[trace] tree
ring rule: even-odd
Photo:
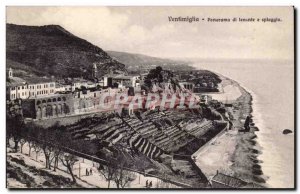
[[[27,135],[28,149],[29,147],[28,154],[29,158],[31,155],[31,151],[34,146],[36,140],[34,139],[35,137],[35,130],[33,129],[28,129]]]
[[[60,155],[60,159],[62,163],[65,167],[67,167],[68,170],[72,178],[74,184],[75,182],[76,184],[76,179],[74,175],[72,170],[74,165],[76,161],[78,161],[77,157],[76,159],[76,156],[73,155],[68,153],[64,153]]]
[[[19,142],[24,135],[25,131],[21,130],[24,128],[24,123],[23,118],[21,114],[13,114],[15,115],[11,115],[7,116],[7,134],[9,134],[9,136],[13,137],[13,139],[15,144],[14,149],[16,153],[18,150],[18,146]]]
[[[163,70],[162,67],[159,66],[154,69],[152,69],[150,70],[148,75],[145,77],[144,84],[145,87],[151,88],[153,82],[161,87],[162,87],[161,83],[167,80],[172,80],[173,75],[170,71],[166,70]],[[180,85],[178,84],[177,84],[178,86]],[[173,81],[174,83],[174,80]]]
[[[126,158],[124,152],[123,153],[123,148],[119,147],[119,149],[117,149],[116,159],[111,161],[115,162],[114,163],[115,169],[114,177],[114,181],[118,189],[119,188],[123,188],[126,186],[135,179],[135,175],[134,173],[127,170],[126,171],[126,167],[130,166],[131,161]]]
[[[108,183],[108,188],[110,188],[110,184],[113,179],[114,181],[114,178],[116,171],[115,167],[111,165],[106,165],[106,166],[99,164],[98,171],[98,173],[99,171],[101,175],[102,174]]]
[[[21,138],[19,142],[20,142],[20,152],[23,153],[23,147],[26,142],[25,138]]]
[[[18,148],[19,140],[20,140],[18,136],[14,136],[13,138],[14,140],[14,144],[15,142],[14,148],[15,152],[18,152]]]
[[[83,94],[87,94],[87,88],[85,86],[81,86],[80,89],[81,90]]]
[[[126,162],[123,162],[127,160],[121,160],[115,171],[114,176],[114,181],[116,184],[117,188],[124,188],[126,186],[135,179],[135,175],[134,173],[127,170],[125,170],[126,165],[125,167]]]
[[[122,148],[115,149],[115,152],[110,153],[106,154],[106,159],[108,162],[108,164],[104,165],[99,164],[99,166],[98,170],[105,178],[108,183],[108,188],[110,188],[110,185],[111,181],[114,181],[118,189],[119,188],[123,188],[128,185],[128,183],[134,180],[135,176],[135,174],[127,170],[126,171],[126,167],[130,166],[131,161],[128,160],[125,156],[122,150]]]
[[[41,147],[43,151],[45,158],[46,162],[45,167],[49,169],[51,169],[50,156],[54,150],[52,146],[50,146],[46,143],[42,143],[42,146]]]
[[[40,153],[41,149],[40,145],[36,142],[34,142],[33,145],[34,152],[36,153],[36,157],[35,159],[37,162],[39,151]]]
[[[58,163],[59,157],[61,153],[61,149],[60,148],[56,146],[54,149],[52,156],[52,157],[49,162],[49,165],[51,165],[54,158],[53,172],[54,170],[55,172],[58,167]]]

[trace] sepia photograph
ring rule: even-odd
[[[296,190],[296,115],[295,24],[295,8],[291,6],[6,6],[5,37],[6,101],[6,189],[51,189],[160,190],[164,189],[171,190],[270,190],[277,189]]]

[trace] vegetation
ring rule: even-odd
[[[31,75],[39,77],[52,75],[60,78],[71,77],[80,77],[82,76],[86,78],[92,76],[92,70],[93,62],[97,64],[99,72],[108,73],[108,71],[119,72],[126,72],[124,65],[113,59],[105,52],[100,48],[84,40],[73,35],[61,27],[56,25],[42,26],[24,26],[11,24],[7,24],[6,29],[7,30],[6,45],[7,67],[15,67],[22,70],[22,72],[18,72],[19,75]]]
[[[163,69],[179,71],[177,70],[191,70],[194,68],[190,66],[188,66],[188,62],[175,60],[160,58],[139,54],[130,53],[113,51],[107,51],[107,52],[111,57],[115,58],[122,63],[125,64],[129,72],[136,73],[140,73],[139,70],[145,70],[145,71],[150,68],[148,67],[154,68],[157,66],[161,66]]]
[[[160,85],[161,83],[168,82],[170,81],[172,85],[173,89],[174,89],[177,87],[175,86],[180,87],[177,80],[172,78],[174,77],[174,75],[171,71],[167,70],[164,70],[162,67],[158,66],[155,68],[150,70],[150,71],[146,77],[145,76],[144,84],[142,88],[142,89],[146,89],[144,90],[149,91],[149,87],[150,89],[153,85],[153,83],[158,84]]]
[[[58,168],[58,161],[60,161],[67,169],[72,178],[72,183],[76,184],[76,178],[73,172],[73,166],[78,159],[76,153],[71,150],[75,150],[77,152],[95,156],[100,148],[92,141],[87,141],[80,139],[74,139],[69,131],[67,130],[66,126],[59,126],[57,123],[55,126],[45,129],[33,124],[29,124],[25,125],[21,115],[15,115],[13,116],[7,117],[7,126],[8,142],[11,138],[15,141],[14,152],[20,151],[22,154],[22,148],[25,143],[28,143],[29,149],[29,156],[32,149],[36,152],[36,161],[38,161],[37,157],[39,152],[42,152],[45,160],[45,168],[54,171]],[[108,182],[114,181],[118,188],[123,188],[129,184],[133,179],[133,173],[125,170],[125,168],[131,165],[128,161],[123,159],[121,154],[114,149],[113,157],[105,156],[107,161],[111,162],[106,165],[100,165],[99,171],[105,176]],[[86,125],[92,126],[94,122],[98,124],[99,118],[90,118],[88,119],[83,119],[76,123],[77,126]],[[107,121],[111,117],[108,115],[105,117],[101,118],[101,122]]]
[[[98,170],[105,178],[108,183],[108,188],[110,188],[110,184],[112,180],[116,184],[117,188],[123,188],[128,185],[131,181],[133,181],[135,177],[134,173],[130,172],[131,171],[126,170],[126,167],[130,166],[129,161],[124,159],[122,156],[122,150],[119,151],[113,154],[107,155],[107,158],[110,163],[109,165],[105,165],[99,164],[99,166]]]
[[[73,183],[69,178],[58,175],[54,175],[47,171],[38,169],[36,167],[30,166],[26,166],[24,160],[15,158],[9,156],[6,164],[7,168],[7,178],[10,179],[10,178],[15,180],[23,184],[28,188],[81,188],[82,186]],[[38,176],[43,181],[42,185],[36,183],[34,176]],[[30,174],[27,173],[30,172]],[[26,171],[23,170],[25,169]],[[9,186],[9,181],[8,184]]]

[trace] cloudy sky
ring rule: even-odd
[[[37,26],[42,25],[55,24],[60,25],[72,33],[91,42],[105,50],[123,51],[144,54],[152,56],[171,58],[238,58],[265,59],[293,59],[293,11],[292,7],[243,7],[236,8],[230,7],[7,7],[7,23],[11,23],[25,25],[33,25]],[[283,21],[274,23],[267,22],[243,23],[239,22],[233,23],[208,22],[204,21],[191,23],[185,22],[169,22],[168,16],[177,17],[195,16],[200,18],[231,18],[236,17],[247,18],[251,17],[260,18],[279,18]]]

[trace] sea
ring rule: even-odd
[[[295,171],[294,156],[295,149],[294,140],[294,129],[295,131],[294,120],[295,115],[294,110],[294,62],[285,60],[199,60],[192,65],[198,69],[207,69],[225,76],[236,81],[249,92],[250,92],[253,98],[253,120],[259,129],[257,133],[257,141],[261,148],[262,153],[257,158],[263,162],[261,163],[263,174],[267,177],[266,186],[272,188],[294,188],[294,182]],[[291,129],[293,133],[286,135],[282,133],[284,129]]]

